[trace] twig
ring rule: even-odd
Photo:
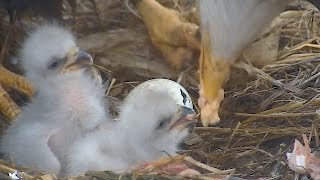
[[[234,129],[229,139],[228,144],[227,143],[226,149],[228,149],[230,145],[232,139],[241,125],[241,124],[242,123],[238,122],[236,127]]]
[[[215,174],[226,175],[227,175],[234,172],[235,170],[236,169],[220,170],[216,168],[211,167],[207,165],[195,160],[192,158],[188,156],[187,156],[182,159],[201,168],[209,171]]]
[[[128,10],[134,15],[140,19],[142,19],[140,15],[134,10],[133,10],[129,4],[129,0],[125,0],[125,4]]]
[[[302,113],[286,113],[270,114],[255,114],[239,113],[235,113],[235,115],[239,116],[250,117],[267,118],[275,117],[278,118],[287,117],[291,117],[308,116],[314,116],[318,114],[315,112],[304,112]]]
[[[113,77],[109,85],[107,90],[106,95],[110,95],[109,94],[113,86],[116,81],[115,77],[114,79]]]

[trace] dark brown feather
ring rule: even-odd
[[[10,17],[10,22],[14,22],[24,16],[28,16],[32,15],[37,16],[41,16],[47,19],[62,19],[62,8],[63,10],[62,4],[63,0],[0,0],[1,6],[6,9]]]

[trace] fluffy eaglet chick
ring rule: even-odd
[[[65,156],[64,154],[69,144],[87,133],[92,131],[108,119],[105,110],[103,103],[103,89],[92,78],[86,69],[91,68],[93,61],[90,55],[78,48],[75,42],[75,38],[70,31],[60,26],[51,24],[38,27],[33,31],[25,41],[20,52],[20,60],[26,72],[26,77],[30,79],[33,83],[37,92],[31,103],[28,104],[23,111],[10,126],[2,137],[1,146],[1,151],[16,164],[30,167],[59,174],[61,170],[61,165]]]
[[[84,174],[87,170],[95,171],[110,170],[120,172],[131,170],[144,162],[152,161],[170,155],[175,155],[179,149],[179,145],[189,133],[195,122],[195,112],[191,109],[177,105],[175,100],[166,92],[152,91],[137,95],[136,97],[124,102],[121,112],[119,116],[119,120],[112,129],[101,128],[75,143],[69,152],[68,159],[67,171],[66,175],[75,175]]]
[[[127,157],[131,161],[136,163],[149,161],[168,156],[174,156],[179,149],[179,146],[191,131],[196,122],[195,117],[195,112],[191,109],[177,104],[177,103],[167,91],[154,89],[140,94],[136,94],[136,98],[130,98],[125,101],[119,117],[119,125],[123,131],[123,135],[126,142],[130,147],[126,153]]]

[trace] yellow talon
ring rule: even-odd
[[[26,79],[22,76],[16,74],[8,70],[2,66],[0,64],[0,111],[4,116],[6,118],[9,120],[13,120],[21,111],[19,107],[17,105],[10,97],[3,87],[6,87],[15,89],[20,91],[26,95],[30,98],[31,98],[34,92],[34,89],[31,83]]]

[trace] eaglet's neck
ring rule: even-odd
[[[99,98],[97,94],[98,90],[93,80],[88,77],[84,76],[74,76],[76,77],[70,76],[72,77],[61,77],[54,79],[47,80],[47,81],[43,83],[39,86],[38,91],[39,96],[45,96],[48,98],[55,99],[58,103],[61,99],[64,103],[76,103],[80,106],[82,104],[88,104],[93,99],[97,99]]]

